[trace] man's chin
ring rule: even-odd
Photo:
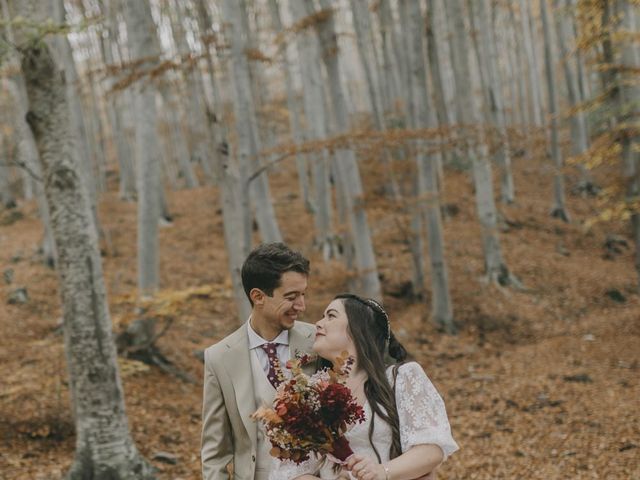
[[[283,319],[281,323],[283,328],[287,330],[291,329],[294,325],[296,323],[294,322],[298,320],[298,317],[290,317],[288,316]]]

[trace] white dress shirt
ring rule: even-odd
[[[290,371],[285,367],[291,356],[289,348],[289,334],[288,330],[284,330],[273,340],[269,342],[256,333],[251,326],[251,322],[250,319],[247,323],[248,328],[249,348],[252,354],[256,356],[265,373],[268,374],[269,370],[269,360],[267,354],[261,346],[267,343],[273,343],[277,344],[276,349],[282,372],[288,378],[290,375]]]

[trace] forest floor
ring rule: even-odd
[[[500,233],[505,261],[526,287],[521,291],[484,284],[480,235],[469,171],[446,170],[446,250],[455,317],[461,331],[453,337],[440,332],[429,322],[430,298],[418,303],[405,295],[412,267],[407,242],[407,218],[400,207],[379,197],[381,175],[364,165],[368,212],[392,327],[421,364],[445,399],[453,433],[461,448],[440,469],[439,479],[640,479],[640,308],[629,229],[626,225],[598,224],[587,232],[581,225],[597,211],[596,199],[569,193],[568,206],[573,221],[567,224],[550,217],[552,170],[541,161],[514,159],[517,204],[500,208],[507,221]],[[198,353],[239,326],[229,285],[217,190],[204,187],[168,193],[174,223],[160,230],[162,299],[173,324],[157,343],[161,352],[194,381],[186,381],[157,368],[122,359],[121,367],[131,430],[137,446],[158,470],[157,479],[200,479],[199,440],[203,365]],[[68,390],[56,272],[43,265],[38,249],[43,234],[34,202],[22,202],[15,211],[0,211],[0,269],[6,274],[0,282],[0,479],[60,479],[73,460],[75,440]],[[108,193],[101,198],[99,216],[105,235],[101,244],[111,313],[116,332],[136,317],[136,206]],[[348,289],[348,274],[338,261],[323,263],[313,244],[312,220],[302,207],[294,174],[283,165],[272,173],[272,195],[285,240],[312,258],[306,321],[314,322],[334,294]],[[8,304],[8,296],[20,286],[28,289],[27,303]],[[569,175],[569,187],[577,180]]]

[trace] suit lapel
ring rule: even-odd
[[[289,331],[289,345],[291,358],[294,358],[297,353],[303,354],[308,353],[312,353],[311,348],[315,338],[313,329],[307,332],[301,329],[294,328]],[[313,373],[313,365],[307,365],[302,367],[306,374]]]
[[[247,327],[245,322],[227,342],[229,350],[224,357],[225,367],[233,383],[236,402],[239,414],[251,441],[255,446],[257,435],[257,426],[255,422],[251,420],[250,416],[256,409],[254,391],[252,370],[250,360],[250,352],[248,348],[248,342]]]

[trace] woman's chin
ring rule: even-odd
[[[330,358],[330,354],[320,345],[318,345],[318,341],[316,340],[313,345],[312,347],[312,351],[320,357],[326,360]]]

